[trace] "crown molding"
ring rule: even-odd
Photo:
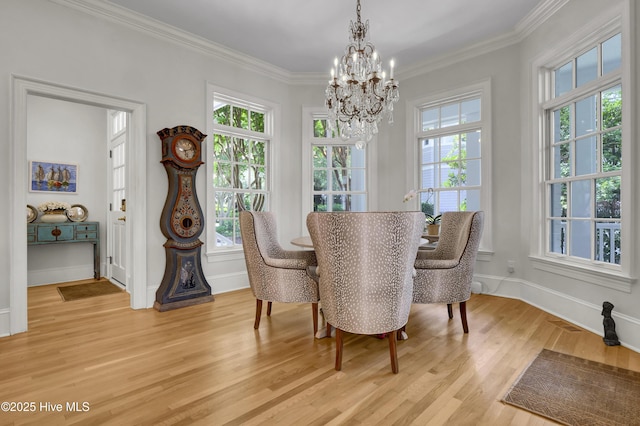
[[[524,39],[566,4],[570,0],[544,0],[539,4],[513,28],[510,32],[491,39],[485,40],[439,56],[429,59],[406,68],[398,72],[399,79],[407,79],[442,68],[495,51],[520,42]]]
[[[545,0],[539,4],[515,26],[515,32],[517,33],[519,40],[524,39],[566,4],[570,1],[568,0]]]
[[[113,22],[121,24],[156,38],[169,41],[207,55],[212,56],[251,71],[256,72],[283,83],[296,85],[325,84],[327,80],[323,73],[295,73],[248,55],[243,54],[219,44],[146,16],[114,4],[106,0],[49,0],[55,3]],[[517,24],[511,32],[437,57],[432,58],[397,71],[398,79],[407,79],[467,60],[520,42],[571,0],[544,0]]]
[[[49,0],[55,3],[113,22],[121,24],[156,38],[169,41],[188,48],[262,74],[284,83],[291,83],[293,77],[292,73],[284,69],[228,48],[222,45],[203,38],[154,19],[114,4],[104,0]]]

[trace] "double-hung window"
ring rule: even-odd
[[[354,144],[336,143],[335,134],[329,129],[326,119],[313,119],[315,141],[312,146],[313,178],[313,211],[366,211],[367,206],[366,177],[366,150],[357,148]]]
[[[416,101],[414,105],[414,126],[415,131],[412,150],[417,171],[413,186],[418,192],[418,208],[426,214],[435,216],[447,211],[469,211],[484,210],[486,215],[484,236],[481,245],[484,249],[490,249],[490,207],[490,190],[491,114],[490,81],[431,98]]]
[[[208,207],[209,223],[215,224],[215,231],[207,233],[208,243],[215,249],[239,247],[242,243],[239,222],[239,214],[240,210],[268,211],[270,202],[271,174],[269,166],[270,148],[273,136],[273,118],[271,109],[263,104],[217,92],[213,92],[212,102],[210,150],[208,154],[208,160],[211,164],[211,169]]]
[[[542,105],[546,128],[545,137],[546,166],[544,180],[544,189],[546,198],[545,225],[545,253],[576,263],[620,265],[621,261],[623,217],[621,207],[621,192],[623,168],[628,166],[623,159],[623,135],[626,130],[622,112],[623,95],[621,33],[605,34],[580,51],[549,67],[545,75],[551,89],[549,97]]]
[[[343,140],[328,127],[326,110],[318,108],[305,108],[303,112],[303,125],[305,129],[303,135],[304,145],[303,154],[304,158],[303,175],[307,177],[303,183],[304,211],[366,211],[371,208],[370,167],[371,160],[369,147],[357,148],[354,142]]]

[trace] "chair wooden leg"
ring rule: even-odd
[[[342,330],[336,328],[336,353],[335,370],[340,371],[341,369],[342,359],[343,341]]]
[[[256,299],[256,312],[255,316],[254,329],[258,329],[259,327],[261,317],[262,307],[262,300],[258,299]]]
[[[272,307],[272,303],[273,302],[269,301],[267,307],[267,316],[270,316],[271,314]]]
[[[461,302],[460,305],[460,311],[461,317],[464,333],[468,333],[469,332],[468,327],[466,309],[466,302]]]
[[[453,313],[452,304],[447,304],[448,315],[449,319],[452,319],[453,317]]]
[[[400,330],[399,330],[388,333],[390,354],[391,368],[393,373],[396,374],[399,372],[399,368],[397,354],[397,342],[396,338],[397,334]]]
[[[314,337],[317,332],[318,328],[318,303],[312,303],[312,307],[313,327],[313,331]]]
[[[326,325],[326,337],[331,337],[332,329],[332,328],[331,324],[327,322]]]

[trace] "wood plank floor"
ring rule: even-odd
[[[116,425],[488,425],[549,425],[555,423],[499,402],[511,384],[543,347],[640,372],[640,355],[625,348],[604,346],[601,336],[582,330],[523,302],[486,295],[473,295],[468,305],[470,333],[464,336],[456,308],[454,320],[449,321],[444,305],[414,305],[407,330],[410,339],[398,343],[400,374],[394,375],[390,370],[387,341],[368,336],[346,335],[342,372],[334,371],[334,339],[313,339],[309,305],[275,304],[271,318],[264,317],[259,331],[253,331],[254,300],[249,290],[217,295],[214,302],[162,313],[152,310],[130,310],[128,294],[123,293],[63,303],[54,285],[29,288],[29,332],[0,339],[0,402],[35,403],[34,411],[17,413],[0,412],[1,425],[111,424]],[[59,413],[45,403],[63,404]]]

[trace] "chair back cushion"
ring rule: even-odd
[[[447,222],[443,224],[440,239],[436,250],[420,250],[415,261],[417,275],[414,281],[414,291],[413,295],[414,303],[454,303],[468,300],[471,293],[471,287],[478,250],[482,233],[484,214],[481,210],[473,212],[452,212],[443,214],[443,223],[446,218]]]
[[[362,334],[377,334],[399,329],[407,323],[412,299],[414,263],[424,225],[425,215],[420,212],[341,212],[337,213],[310,213],[307,218],[307,224],[314,246],[318,262],[320,300],[325,317],[330,324],[346,332]]]
[[[311,251],[285,250],[281,247],[277,239],[277,232],[275,216],[270,212],[240,211],[240,225],[246,266],[251,288],[256,298],[262,300],[282,302],[318,302],[318,286],[307,273],[306,268],[316,264],[315,253]]]

